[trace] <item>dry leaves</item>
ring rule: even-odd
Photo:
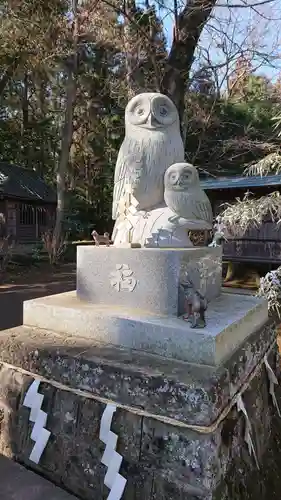
[[[235,203],[233,204],[226,203],[221,206],[226,207],[221,214],[222,221],[227,228],[227,231],[233,236],[243,236],[247,230],[253,227],[259,227],[262,223],[265,217],[270,217],[273,222],[280,223],[281,217],[281,196],[279,192],[274,192],[269,195],[258,198],[251,197],[251,193],[247,193],[243,199],[237,198]]]

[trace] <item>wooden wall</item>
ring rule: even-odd
[[[0,200],[0,213],[4,213],[5,217],[6,216],[5,209],[5,202],[4,200]]]
[[[260,228],[253,228],[247,231],[243,236],[234,238],[228,237],[228,241],[224,243],[223,252],[225,258],[233,260],[242,260],[264,262],[281,263],[281,226],[276,223],[265,221]]]
[[[281,263],[281,224],[275,223],[268,219],[258,228],[252,228],[246,232],[243,236],[235,237],[227,235],[228,241],[223,244],[223,255],[226,260],[273,263]],[[227,202],[229,203],[234,202],[238,196],[242,200],[246,190],[242,190],[226,189],[228,190],[207,191],[207,194],[212,204],[214,215],[218,215],[223,209],[222,204]],[[255,196],[259,197],[270,193],[277,190],[279,186],[273,186],[274,190],[267,187],[251,188],[251,192]]]
[[[7,223],[8,233],[13,235],[16,241],[20,243],[27,243],[36,241],[41,239],[41,235],[48,229],[52,227],[54,222],[55,206],[48,204],[41,204],[17,200],[5,200],[5,212]]]

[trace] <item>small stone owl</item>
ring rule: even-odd
[[[184,148],[180,133],[180,128],[178,111],[172,101],[165,95],[158,93],[142,93],[131,99],[126,107],[125,116],[125,137],[119,151],[115,170],[112,215],[113,219],[117,219],[119,202],[124,196],[126,185],[130,185],[132,194],[138,203],[137,210],[147,210],[164,202],[164,173],[169,166],[176,162],[184,161]]]
[[[197,170],[193,165],[186,163],[176,163],[167,168],[164,178],[164,186],[165,184],[164,198],[167,206],[179,216],[187,219],[196,221],[201,220],[212,224],[213,218],[212,210],[210,202],[207,196],[200,186],[199,176]]]

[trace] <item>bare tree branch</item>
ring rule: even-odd
[[[225,4],[218,3],[217,6],[218,7],[237,8],[245,8],[250,9],[248,8],[258,7],[262,5],[271,4],[277,0],[261,0],[257,2],[253,3],[248,3],[247,0],[241,0],[242,3],[240,4],[233,4],[229,2],[228,2]]]
[[[190,71],[194,58],[194,54],[199,38],[217,0],[192,0],[187,2],[184,8],[178,16],[178,24],[177,28],[174,32],[173,40],[170,52],[167,60],[162,82],[162,90],[170,96],[180,111],[184,109],[184,96]]]

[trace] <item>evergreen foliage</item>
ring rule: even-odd
[[[173,63],[180,66],[174,52],[177,43],[183,48],[180,36],[192,17],[184,22],[185,10],[175,29],[174,47],[168,51],[162,23],[156,8],[147,2],[143,7],[127,1],[125,10],[118,4],[107,2],[48,0],[6,0],[1,4],[0,17],[0,161],[8,161],[39,172],[50,185],[55,185],[62,158],[64,128],[69,101],[72,106],[72,126],[65,178],[66,205],[64,223],[74,236],[88,236],[94,226],[98,231],[111,230],[111,201],[114,169],[117,155],[124,133],[124,109],[130,95],[132,76],[138,85],[138,90],[164,90],[164,79],[171,81],[167,68],[171,68]],[[213,174],[230,175],[243,172],[246,166],[256,163],[268,154],[278,152],[279,137],[272,127],[272,119],[280,110],[280,82],[274,86],[265,77],[254,74],[249,62],[241,59],[229,85],[231,92],[224,91],[218,92],[210,70],[205,64],[194,74],[189,86],[184,87],[186,110],[186,156],[189,161]],[[73,95],[67,94],[71,82]]]

